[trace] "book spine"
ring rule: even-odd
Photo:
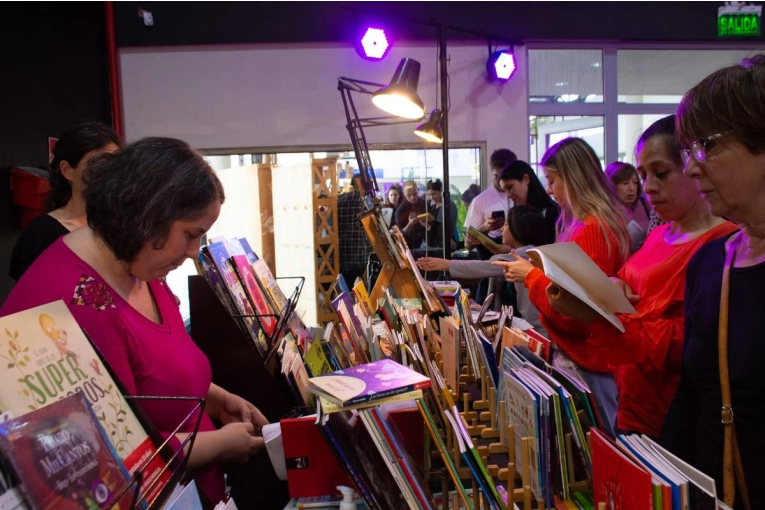
[[[381,392],[357,396],[345,401],[339,401],[334,398],[327,398],[333,401],[344,407],[370,402],[371,403],[381,399],[390,397],[404,393],[411,392],[422,389],[426,389],[430,387],[430,380],[426,380],[421,382],[395,388]]]

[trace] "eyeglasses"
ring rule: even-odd
[[[689,149],[684,149],[680,150],[680,154],[685,167],[689,164],[692,156],[698,163],[704,162],[707,158],[707,151],[715,146],[716,142],[713,141],[722,136],[723,136],[722,132],[698,140],[692,143]]]

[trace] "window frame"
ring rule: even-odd
[[[676,112],[677,104],[667,103],[619,103],[618,98],[618,72],[617,51],[622,50],[685,50],[689,51],[700,50],[757,50],[765,52],[765,44],[761,41],[742,42],[665,43],[543,41],[529,41],[525,43],[527,74],[527,116],[603,116],[604,144],[605,161],[616,161],[619,155],[618,138],[618,120],[620,115],[670,115]],[[600,49],[603,53],[603,103],[539,103],[530,101],[528,51],[533,50],[578,50]]]

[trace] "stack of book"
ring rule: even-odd
[[[138,419],[139,409],[131,407],[125,399],[118,383],[82,331],[64,302],[58,301],[0,318],[0,330],[5,334],[0,340],[1,362],[0,367],[0,410],[2,417],[0,444],[8,469],[3,478],[18,480],[24,496],[33,508],[105,507],[116,498],[129,502],[131,494],[121,495],[119,491],[127,486],[127,481],[140,470],[143,476],[141,500],[149,503],[155,500],[171,477],[149,434],[152,424]],[[13,483],[2,483],[3,489],[12,489]],[[12,491],[7,491],[2,497],[13,498]]]
[[[672,454],[645,435],[620,435],[615,442],[595,429],[591,436],[593,460],[593,493],[595,502],[605,502],[608,507],[626,509],[670,509],[674,510],[697,509],[715,510],[724,506],[717,499],[716,488],[714,480]]]

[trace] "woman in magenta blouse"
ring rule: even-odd
[[[88,225],[58,239],[29,268],[16,285],[0,310],[1,316],[62,299],[131,395],[192,396],[206,398],[206,409],[189,460],[201,490],[213,504],[225,498],[221,464],[245,461],[265,445],[259,431],[268,421],[252,404],[212,383],[210,363],[187,334],[175,299],[164,277],[198,252],[201,237],[217,219],[224,196],[222,185],[202,156],[180,140],[164,138],[147,138],[133,143],[115,154],[106,156],[86,171],[85,199]],[[165,402],[144,405],[149,417],[161,432],[172,432],[188,413],[188,406]],[[217,431],[211,419],[217,420],[224,425]]]

